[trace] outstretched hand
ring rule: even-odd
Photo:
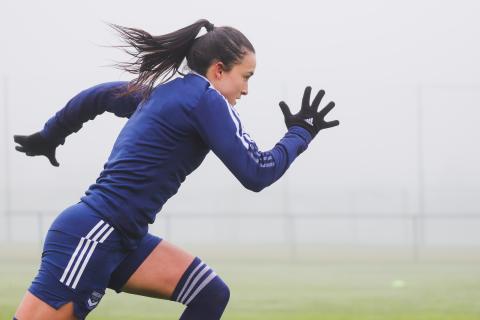
[[[320,90],[315,97],[312,103],[310,105],[311,86],[306,86],[304,93],[301,108],[299,112],[295,114],[292,114],[287,104],[283,100],[279,104],[284,115],[287,128],[294,126],[299,126],[309,131],[313,139],[320,130],[340,125],[338,120],[330,121],[325,121],[325,116],[334,108],[335,104],[333,101],[329,102],[323,109],[318,112],[318,108],[322,99],[325,94],[325,90]]]
[[[48,159],[53,166],[58,167],[59,163],[57,162],[55,154],[58,144],[52,143],[49,141],[38,132],[31,135],[26,136],[22,135],[14,135],[14,140],[18,145],[14,147],[18,151],[24,153],[28,156],[37,156],[42,155],[48,158]]]

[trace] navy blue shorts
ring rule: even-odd
[[[84,319],[88,313],[96,307],[104,294],[107,287],[119,292],[130,277],[159,243],[162,239],[147,233],[135,250],[127,250],[122,244],[120,233],[91,208],[81,202],[64,210],[53,222],[46,236],[39,272],[33,281],[29,289],[32,294],[56,309],[69,302],[73,302],[75,315],[79,319]]]

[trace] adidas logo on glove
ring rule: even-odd
[[[309,125],[313,126],[313,118],[307,118],[309,119],[305,119],[303,120],[309,124]]]

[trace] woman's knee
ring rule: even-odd
[[[201,319],[216,320],[220,319],[228,303],[230,296],[230,290],[226,283],[205,264],[196,258],[190,267],[186,271],[174,292],[172,299],[181,303],[187,306],[180,319],[185,320]]]
[[[227,305],[229,301],[230,295],[230,290],[227,284],[217,275],[212,281],[210,285],[213,289],[210,297],[213,303],[214,302],[220,305]]]
[[[200,303],[205,304],[225,305],[228,303],[230,296],[230,290],[226,283],[206,264],[197,257],[194,260],[184,273],[176,287],[171,299],[177,301],[187,306]]]

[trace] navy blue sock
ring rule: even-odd
[[[229,289],[225,283],[217,276],[209,266],[204,263],[197,257],[187,269],[177,285],[172,296],[171,300],[177,301],[187,306],[179,320],[216,320],[220,319],[228,302],[230,294]]]

